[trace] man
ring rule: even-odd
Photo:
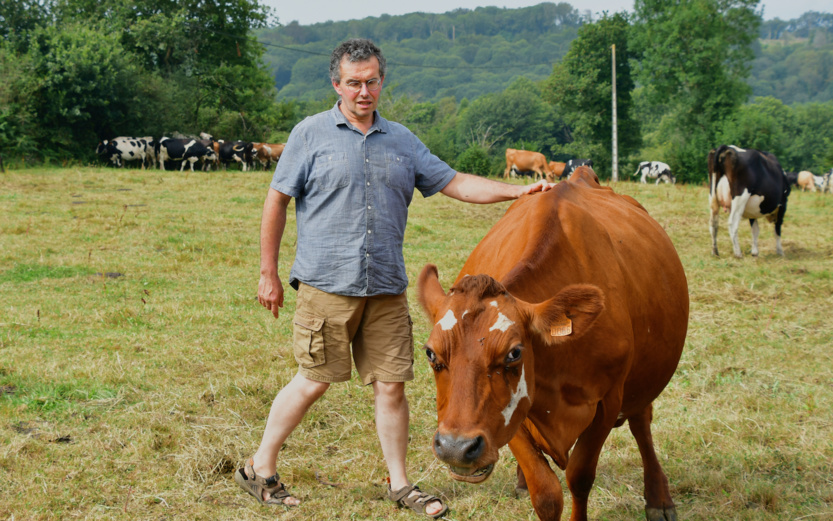
[[[354,39],[340,44],[333,52],[330,65],[331,81],[341,100],[330,110],[308,118],[294,127],[279,162],[264,205],[261,229],[261,272],[257,299],[277,318],[284,299],[283,286],[277,271],[279,248],[286,221],[286,209],[292,197],[296,197],[297,237],[296,258],[290,273],[290,284],[298,291],[294,328],[294,353],[300,369],[294,378],[279,392],[272,405],[259,449],[234,476],[239,485],[262,503],[296,506],[301,502],[287,492],[275,470],[279,449],[310,407],[334,383],[351,379],[351,354],[363,383],[373,386],[377,432],[390,476],[389,498],[429,517],[441,517],[448,509],[439,498],[422,492],[408,481],[405,461],[410,416],[403,383],[413,379],[413,340],[406,296],[407,280],[402,250],[407,213],[415,187],[426,197],[439,192],[462,201],[488,203],[515,199],[526,193],[547,190],[552,186],[543,181],[526,187],[502,183],[457,172],[436,157],[406,127],[383,119],[376,110],[386,69],[383,54],[370,40]]]

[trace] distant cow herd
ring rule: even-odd
[[[123,167],[128,161],[140,161],[142,169],[158,166],[161,170],[174,169],[178,166],[181,172],[188,163],[191,171],[195,171],[195,164],[199,170],[208,171],[212,166],[226,168],[228,164],[239,164],[244,171],[254,169],[258,164],[267,170],[280,159],[285,144],[277,144],[237,141],[214,140],[212,136],[202,133],[199,138],[175,138],[163,137],[158,140],[152,137],[118,137],[111,140],[105,140],[99,143],[96,150],[97,155],[117,167]]]

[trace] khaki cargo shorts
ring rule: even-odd
[[[375,381],[390,382],[402,382],[414,380],[413,363],[414,355],[412,326],[406,294],[365,297],[353,297],[330,294],[301,283],[297,293],[294,321],[294,354],[299,366],[299,373],[311,380],[330,383],[348,381],[351,375],[353,361],[364,385]]]

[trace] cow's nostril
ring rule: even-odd
[[[462,464],[469,464],[474,462],[481,457],[485,450],[485,440],[481,435],[474,438],[458,437],[436,433],[434,437],[434,450],[437,456],[444,461]]]

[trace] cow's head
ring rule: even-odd
[[[537,304],[528,303],[515,298],[497,281],[486,275],[467,276],[456,283],[446,295],[439,282],[436,266],[429,264],[423,268],[418,281],[419,301],[434,325],[425,347],[426,354],[434,372],[437,389],[438,428],[434,436],[433,447],[436,457],[446,463],[454,479],[476,483],[488,478],[498,458],[498,450],[512,438],[532,406],[535,396],[535,346],[546,348],[580,336],[590,328],[605,306],[601,289],[590,285],[569,285],[551,299]]]

